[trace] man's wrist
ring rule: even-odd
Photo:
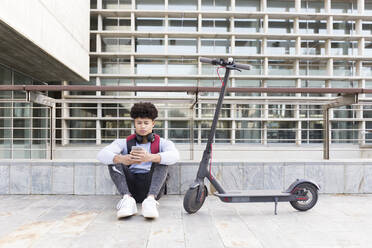
[[[150,161],[148,162],[160,163],[161,159],[161,156],[158,154],[150,154]]]

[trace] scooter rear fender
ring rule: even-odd
[[[320,190],[320,186],[316,183],[314,181],[303,179],[296,179],[296,181],[295,181],[289,186],[285,192],[287,193],[291,193],[298,185],[304,183],[308,183],[312,185],[318,190]]]

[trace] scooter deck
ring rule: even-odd
[[[290,201],[295,200],[295,196],[291,193],[283,192],[279,190],[250,190],[248,191],[232,191],[224,193],[215,193],[216,196],[220,198],[221,201],[226,202],[277,202]]]

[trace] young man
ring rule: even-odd
[[[116,206],[118,210],[117,215],[118,218],[128,217],[137,213],[137,209],[136,202],[142,203],[142,215],[147,218],[157,218],[159,215],[157,208],[159,204],[156,200],[160,198],[163,192],[168,171],[168,165],[176,163],[179,159],[179,153],[172,141],[164,139],[153,133],[153,129],[158,113],[157,109],[152,103],[146,102],[135,103],[131,110],[130,115],[134,121],[135,129],[135,133],[127,137],[127,139],[116,139],[109,145],[103,148],[97,155],[97,159],[103,163],[108,165],[110,175],[119,192],[123,197]]]

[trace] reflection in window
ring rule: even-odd
[[[168,9],[171,10],[197,10],[198,2],[197,0],[190,0],[186,1],[182,0],[168,0]]]
[[[175,38],[169,38],[168,41],[168,53],[187,54],[192,54],[197,52],[197,40],[195,39]]]
[[[331,12],[334,13],[357,13],[358,10],[357,5],[357,0],[331,0]]]
[[[175,75],[193,75],[197,74],[197,61],[194,59],[168,59],[168,74]]]
[[[331,55],[357,55],[357,50],[358,46],[357,42],[347,41],[332,41],[331,46]]]
[[[136,8],[139,10],[161,10],[165,8],[164,0],[136,0]]]
[[[102,8],[105,9],[131,9],[131,0],[102,0]]]
[[[325,12],[324,3],[324,1],[322,0],[321,1],[317,0],[302,0],[301,3],[301,11],[303,12],[314,13],[318,13]]]
[[[153,74],[160,75],[164,75],[165,73],[165,60],[162,58],[153,58],[155,59],[149,58],[136,58],[135,61],[135,68],[136,74],[149,75],[155,75]]]
[[[295,54],[295,41],[287,40],[270,40],[268,41],[267,42],[267,50],[268,54],[273,55],[291,55]]]
[[[295,143],[296,141],[296,129],[297,127],[296,122],[284,121],[271,121],[267,122],[267,142],[270,143]]]
[[[251,1],[243,0],[236,0],[235,3],[235,10],[238,11],[243,11],[256,12],[260,11],[260,0],[249,0]]]
[[[285,60],[271,60],[269,61],[268,70],[268,74],[271,75],[294,75],[294,70],[293,61]]]
[[[322,121],[302,121],[301,124],[302,132],[301,130],[301,135],[302,143],[308,143],[306,144],[313,143],[322,143],[323,141],[323,126]]]
[[[135,48],[137,53],[163,53],[165,52],[164,39],[158,38],[137,38],[135,41]]]
[[[300,20],[299,25],[299,33],[302,34],[327,34],[327,25],[325,20]]]
[[[268,33],[271,34],[278,34],[293,33],[293,20],[274,19],[269,19],[268,29]]]
[[[203,11],[207,10],[216,11],[225,11],[230,9],[230,1],[222,0],[201,0],[201,7]]]
[[[334,61],[333,64],[333,75],[336,76],[355,76],[356,69],[355,68],[355,61]]]
[[[235,19],[234,22],[234,32],[239,33],[258,33],[262,32],[262,19]]]
[[[257,121],[236,121],[236,125],[235,140],[236,143],[261,143],[261,122]]]
[[[112,58],[108,59],[102,59],[102,70],[103,74],[130,74],[130,61],[129,59],[119,58]]]
[[[198,23],[196,18],[169,18],[168,20],[169,24],[168,27],[168,31],[177,32],[196,32],[198,27]]]
[[[300,105],[300,118],[323,118],[323,110],[321,105]]]
[[[202,23],[202,31],[205,32],[221,33],[230,32],[230,23],[228,19],[216,19],[218,18],[209,19],[203,18]]]
[[[200,53],[222,53],[222,54],[226,53],[230,53],[230,40],[228,39],[201,39],[201,49]]]
[[[103,30],[129,31],[131,30],[130,18],[118,18],[108,17],[103,19]]]
[[[275,0],[267,0],[267,11],[270,12],[291,12],[295,11],[295,1],[293,0],[283,0],[279,1]]]
[[[355,22],[353,21],[333,21],[333,34],[336,35],[352,35],[355,31]]]
[[[260,54],[261,52],[261,40],[250,40],[236,39],[235,42],[235,53],[238,54],[244,54],[251,55]]]
[[[164,31],[164,18],[143,17],[138,17],[137,19],[136,17],[136,30],[139,31]]]
[[[127,38],[102,38],[102,52],[131,52],[131,39]]]
[[[358,122],[352,121],[339,121],[335,122],[331,122],[331,142],[334,143],[358,143]]]
[[[325,41],[321,40],[310,40],[308,41],[304,40],[306,41],[301,41],[301,54],[304,55],[325,55]]]

